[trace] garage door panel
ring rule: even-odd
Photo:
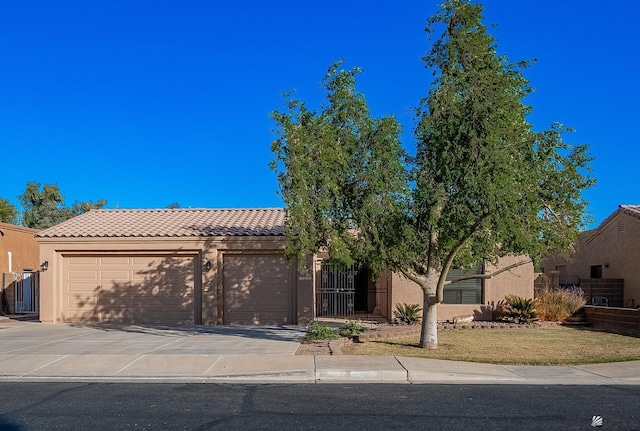
[[[101,256],[99,257],[69,257],[65,259],[65,287],[66,303],[65,318],[69,321],[95,320],[108,322],[181,323],[194,320],[194,258],[190,256]]]
[[[99,276],[101,280],[109,280],[113,282],[123,282],[128,283],[131,278],[131,272],[127,270],[101,270]]]
[[[225,315],[225,323],[256,324],[272,324],[291,323],[291,303],[289,281],[289,267],[282,255],[246,255],[244,256],[225,256],[223,261],[224,269]]]
[[[95,265],[98,263],[99,259],[96,257],[69,257],[65,259],[68,266],[89,265]]]
[[[128,265],[129,261],[129,258],[124,256],[112,256],[108,257],[103,257],[99,258],[101,266],[117,266]]]

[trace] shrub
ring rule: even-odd
[[[529,324],[538,319],[536,312],[537,300],[533,299],[522,298],[516,295],[507,295],[504,301],[500,301],[497,308],[498,314],[498,319],[504,321],[508,322]]]
[[[340,336],[337,329],[330,327],[324,323],[314,322],[307,330],[305,338],[307,340],[334,340],[340,338]]]
[[[395,306],[394,317],[395,315],[395,322],[401,324],[408,324],[406,325],[418,324],[421,320],[421,316],[422,308],[417,304],[403,304],[397,303]]]
[[[341,327],[338,331],[340,336],[345,337],[360,334],[368,330],[361,323],[360,321],[348,320],[345,325]]]
[[[573,290],[556,288],[550,288],[546,287],[541,289],[536,290],[536,298],[538,302],[537,310],[537,314],[541,321],[561,321],[579,312],[586,303],[582,289]]]

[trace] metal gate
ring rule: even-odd
[[[319,317],[353,316],[355,311],[355,280],[357,272],[360,269],[358,264],[354,264],[346,268],[342,268],[327,261],[321,262],[321,270],[320,285],[317,291],[316,315]]]
[[[38,307],[39,301],[39,272],[27,271],[15,272],[3,273],[2,278],[2,310],[3,314],[37,314],[39,311]]]

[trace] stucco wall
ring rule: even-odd
[[[476,320],[492,320],[492,305],[503,299],[508,294],[514,294],[522,297],[533,298],[534,273],[533,264],[530,262],[499,274],[491,279],[484,280],[484,304],[439,304],[437,313],[439,321],[450,320],[459,316],[473,315]],[[397,303],[418,304],[423,305],[423,292],[416,283],[394,272],[391,282],[392,284],[391,305],[394,310]],[[500,268],[529,259],[525,257],[502,257],[496,266],[487,265],[484,272],[493,272]]]
[[[499,301],[504,299],[506,295],[511,294],[526,298],[533,298],[534,294],[534,266],[527,257],[519,256],[508,256],[500,259],[497,265],[493,265],[487,264],[484,271],[490,273],[510,265],[519,263],[525,261],[529,262],[504,272],[484,281],[485,293],[485,304],[497,303]]]
[[[4,223],[0,223],[0,273],[7,272],[21,271],[25,269],[38,270],[40,266],[39,255],[39,246],[34,237],[38,230]],[[8,256],[8,252],[12,252],[12,268],[9,268]]]
[[[543,260],[541,265],[546,273],[556,269],[561,266],[565,266],[567,276],[578,276],[583,279],[591,279],[591,266],[602,265],[602,279],[624,279],[624,293],[623,304],[630,307],[632,303],[637,306],[640,302],[640,268],[638,264],[640,257],[640,220],[632,216],[618,212],[606,220],[598,229],[585,232],[579,236],[575,249],[566,259],[558,255],[553,255]]]
[[[221,237],[219,238],[139,238],[39,238],[40,248],[40,261],[49,261],[49,270],[41,274],[40,287],[40,320],[45,323],[54,323],[63,321],[63,264],[65,256],[88,254],[135,254],[175,252],[185,255],[193,255],[196,259],[195,271],[196,307],[195,322],[206,324],[221,324],[224,299],[222,273],[222,264],[225,253],[265,253],[282,252],[284,245],[284,238],[264,237]],[[290,280],[292,294],[292,315],[301,322],[312,320],[313,288],[313,280],[303,275],[299,276],[296,266],[292,264]],[[207,262],[211,262],[211,269],[206,269]],[[202,309],[200,318],[198,309]]]

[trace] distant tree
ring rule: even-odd
[[[101,208],[108,202],[102,199],[96,202],[76,202],[70,207],[65,207],[63,195],[61,194],[57,185],[51,184],[47,184],[40,188],[40,184],[36,182],[28,182],[24,193],[18,197],[22,205],[22,224],[27,227],[39,229],[44,229],[60,223],[73,217],[95,208]]]
[[[443,301],[444,286],[470,278],[489,278],[555,250],[567,249],[581,230],[586,203],[581,192],[595,182],[587,174],[590,161],[585,144],[571,147],[562,140],[565,129],[556,123],[548,130],[535,133],[526,118],[532,109],[522,101],[532,91],[521,71],[527,64],[514,65],[497,53],[497,45],[482,23],[482,7],[465,0],[447,0],[428,22],[427,33],[442,31],[424,61],[434,72],[434,81],[427,97],[423,99],[417,110],[416,154],[404,168],[399,141],[400,126],[392,119],[370,120],[364,97],[355,92],[355,73],[331,68],[325,82],[328,102],[320,113],[309,111],[301,101],[289,99],[286,112],[275,111],[272,115],[278,126],[278,137],[271,146],[276,158],[273,162],[286,208],[287,255],[298,258],[326,247],[332,258],[345,263],[356,258],[378,269],[384,267],[400,273],[416,283],[423,290],[421,348],[437,348],[437,305]],[[472,275],[449,281],[445,278],[452,267],[466,268],[485,260],[496,264],[499,257],[510,255],[530,256],[488,274]]]
[[[9,202],[9,200],[0,197],[0,222],[8,223],[13,224],[18,224],[18,217],[19,213],[15,206]]]
[[[178,202],[174,202],[170,204],[165,208],[170,209],[177,209],[181,208],[180,204]]]

